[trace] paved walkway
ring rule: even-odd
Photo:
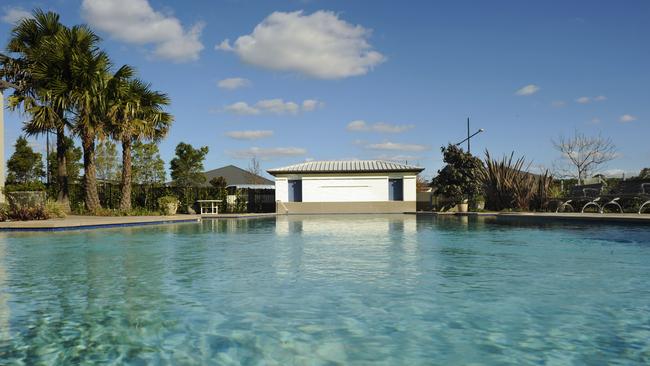
[[[155,224],[200,221],[199,215],[148,216],[80,216],[72,215],[65,218],[59,218],[44,220],[22,221],[0,222],[0,231],[44,230],[96,228],[100,227],[123,226],[148,225]]]
[[[61,230],[88,229],[106,227],[132,226],[188,222],[197,222],[203,219],[220,219],[269,217],[277,215],[274,213],[243,213],[241,214],[195,215],[185,215],[181,214],[170,216],[83,216],[71,215],[64,218],[59,218],[44,220],[22,221],[0,222],[0,231],[38,231]]]

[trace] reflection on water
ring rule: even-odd
[[[0,234],[0,364],[319,364],[584,364],[647,364],[650,334],[650,235],[644,227],[608,226],[499,224],[484,218],[438,218],[409,215],[292,216],[242,220],[206,220],[201,223],[57,233]]]
[[[337,277],[363,282],[375,282],[393,274],[397,270],[403,271],[406,267],[414,265],[413,254],[417,246],[414,235],[417,226],[415,216],[389,215],[379,215],[360,219],[354,216],[295,216],[291,215],[278,217],[275,222],[275,230],[277,235],[278,253],[276,265],[278,275],[291,275],[299,267],[302,275],[316,278]],[[396,252],[405,249],[405,253],[398,256],[392,256]],[[412,275],[418,272],[415,268],[411,268]],[[291,249],[283,252],[282,247]],[[405,282],[410,279],[405,277]]]

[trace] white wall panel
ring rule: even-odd
[[[343,177],[319,178],[307,177],[303,179],[302,187],[303,189],[303,202],[357,202],[384,201],[388,201],[388,184],[387,177],[353,177],[347,178]]]
[[[288,177],[277,177],[275,182],[276,190],[276,199],[284,202],[288,202],[288,179],[302,179],[302,202],[367,202],[388,201],[388,175],[369,175],[367,176],[356,174],[347,176],[298,176],[292,175]],[[404,178],[404,201],[416,201],[416,175],[401,175],[398,173],[391,173],[390,178]]]
[[[275,179],[275,199],[284,202],[288,202],[288,179],[286,178],[281,178],[279,177]]]

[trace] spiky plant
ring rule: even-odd
[[[545,206],[549,194],[552,178],[547,171],[540,175],[529,173],[530,163],[526,163],[525,156],[514,160],[514,152],[496,161],[486,150],[485,167],[483,171],[482,181],[484,188],[487,208],[493,210],[517,209],[521,210],[540,209]]]

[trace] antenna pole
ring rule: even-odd
[[[468,153],[470,153],[470,139],[471,141],[470,134],[470,120],[468,116],[467,121],[467,137]]]

